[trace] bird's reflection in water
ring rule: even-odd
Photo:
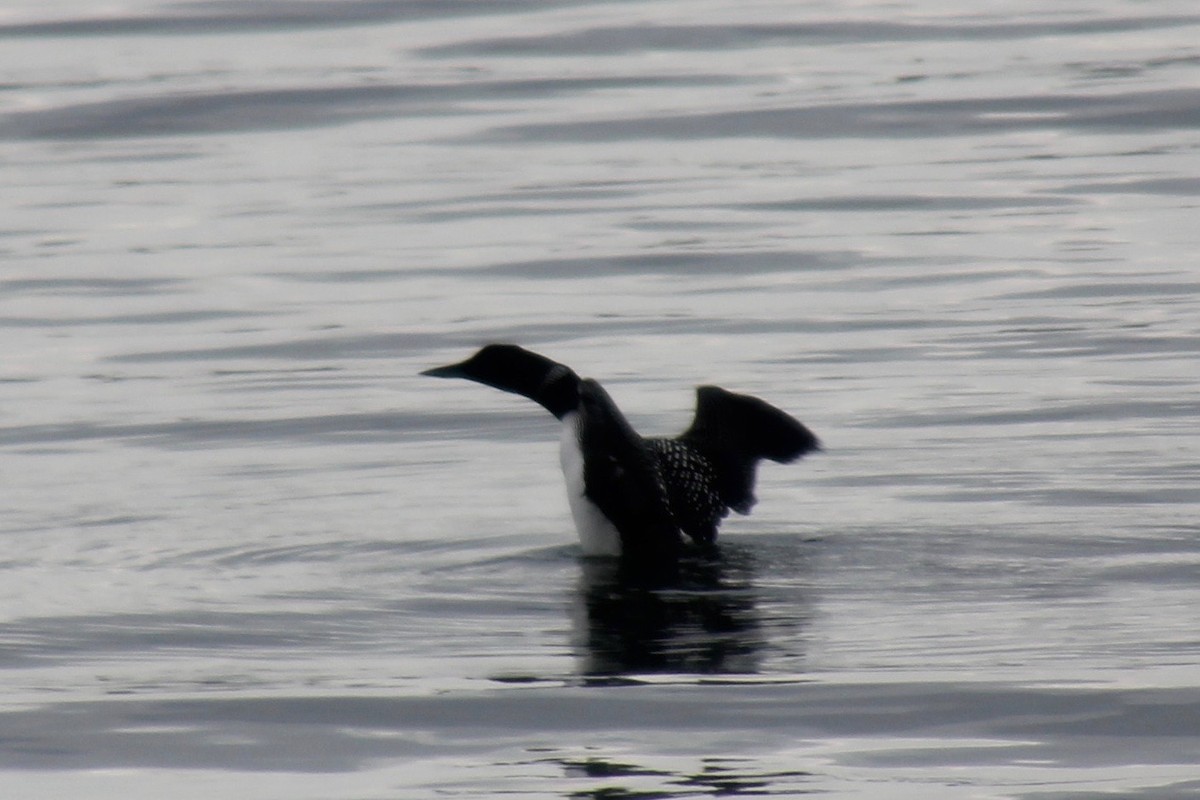
[[[651,574],[630,570],[615,559],[583,559],[576,606],[575,644],[582,674],[592,677],[658,673],[723,674],[758,672],[765,641],[758,594],[754,584],[755,563],[747,552],[716,550],[691,554],[669,573]]]

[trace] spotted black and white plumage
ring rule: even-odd
[[[466,361],[425,371],[426,376],[464,378],[533,399],[562,421],[561,457],[572,513],[585,552],[656,563],[675,558],[685,535],[700,545],[714,542],[719,524],[731,509],[746,515],[755,503],[753,488],[757,463],[763,458],[785,464],[819,448],[817,439],[802,423],[760,399],[709,386],[698,387],[695,417],[690,427],[675,438],[644,438],[635,432],[602,387],[593,380],[580,378],[568,367],[514,345],[488,345]]]
[[[717,484],[717,473],[712,461],[692,446],[677,439],[648,438],[644,441],[655,457],[672,516],[681,531],[699,544],[709,544],[715,540],[717,528],[729,509],[720,496]]]

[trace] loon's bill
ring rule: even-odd
[[[711,386],[698,386],[696,410],[691,426],[679,436],[645,438],[636,433],[603,388],[594,380],[580,378],[572,369],[513,344],[491,344],[461,362],[424,371],[423,375],[470,380],[535,400],[563,423],[560,452],[572,515],[585,553],[652,559],[674,558],[682,547],[684,534],[700,546],[714,543],[719,525],[730,509],[747,515],[756,501],[753,491],[757,463],[763,458],[786,464],[820,448],[818,437],[793,417],[760,399]]]

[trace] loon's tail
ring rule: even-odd
[[[697,389],[696,412],[691,426],[679,438],[707,455],[716,466],[719,495],[725,503],[739,513],[747,514],[756,501],[753,492],[757,462],[764,458],[781,463],[789,463],[821,447],[817,437],[800,422],[781,410],[756,397],[736,394],[714,386],[702,386]]]

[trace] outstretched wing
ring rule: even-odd
[[[736,394],[714,386],[702,386],[697,388],[697,405],[692,425],[679,437],[679,441],[691,446],[710,460],[716,472],[717,493],[725,504],[742,514],[748,514],[756,500],[753,493],[757,462],[764,458],[781,463],[789,463],[820,447],[817,437],[800,422],[781,410],[756,397]]]

